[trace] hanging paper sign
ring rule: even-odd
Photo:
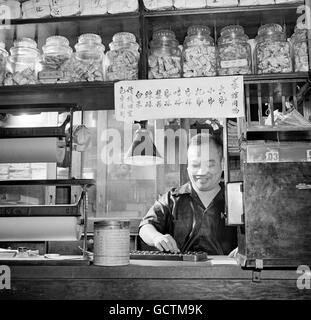
[[[10,29],[11,17],[11,11],[10,7],[4,4],[0,4],[0,30],[3,29]]]
[[[233,118],[244,117],[244,89],[243,76],[228,76],[223,77],[214,77],[202,78],[180,79],[143,80],[129,81],[122,81],[115,83],[115,104],[116,120],[121,121],[130,122],[143,120],[173,118]]]

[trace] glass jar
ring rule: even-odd
[[[173,31],[167,30],[160,30],[153,33],[153,39],[150,43],[150,50],[148,60],[149,71],[148,76],[149,79],[179,78],[181,77],[181,51],[178,46],[179,44],[177,40]]]
[[[95,34],[84,34],[79,37],[78,42],[75,46],[76,51],[73,56],[70,66],[66,71],[69,72],[71,81],[75,82],[86,81],[90,82],[97,81],[104,81],[104,71],[105,47],[102,43],[102,40],[100,36]]]
[[[37,47],[37,43],[33,40],[29,38],[22,38],[24,39],[14,41],[14,46],[10,50],[10,56],[8,60],[8,68],[4,82],[5,85],[24,85],[35,84],[38,82],[37,79],[38,72],[41,68],[40,63],[41,58],[40,53]]]
[[[183,77],[197,77],[214,76],[218,73],[216,71],[217,67],[216,50],[213,39],[210,35],[211,31],[207,26],[198,26],[192,26],[188,28],[187,36],[184,42],[182,58],[183,58]]]
[[[73,52],[72,48],[69,45],[69,41],[65,37],[59,36],[51,36],[46,39],[46,44],[42,47],[43,53],[43,70],[39,74],[40,82],[48,83],[67,82],[69,81],[67,72],[68,64]]]
[[[258,74],[271,73],[285,73],[292,72],[292,68],[291,51],[290,43],[287,41],[286,34],[281,26],[277,24],[267,24],[260,27],[258,31],[258,35],[256,38],[256,42],[255,55],[257,71]]]
[[[137,42],[134,34],[126,32],[121,32],[114,35],[112,41],[109,45],[110,49],[107,54],[107,81],[124,80],[134,80],[138,79],[139,59],[140,59],[139,46]]]
[[[0,43],[0,87],[1,85],[2,87],[5,76],[6,70],[6,65],[8,56],[8,52],[5,49],[5,43],[1,42]]]
[[[251,74],[252,70],[251,45],[248,42],[249,38],[244,32],[243,27],[238,25],[231,25],[221,29],[221,35],[218,41],[218,75],[224,75]]]
[[[309,69],[308,45],[307,38],[307,29],[299,29],[296,27],[294,33],[291,38],[292,52],[293,63],[295,72],[307,72]]]

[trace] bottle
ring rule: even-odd
[[[257,73],[259,74],[270,73],[287,73],[292,72],[292,68],[291,49],[290,43],[287,41],[286,34],[281,26],[277,24],[267,24],[260,27],[258,31],[258,35],[256,38],[255,56]]]
[[[5,49],[5,43],[1,42],[0,43],[0,87],[1,85],[2,87],[5,76],[6,70],[6,65],[8,57],[8,53]]]
[[[69,81],[66,69],[67,69],[67,64],[71,57],[73,52],[72,48],[69,45],[69,41],[65,37],[59,36],[51,36],[46,39],[46,44],[42,47],[43,53],[43,70],[39,74],[40,82],[48,83],[67,82]]]
[[[218,75],[238,75],[251,74],[252,70],[251,47],[248,42],[249,38],[244,32],[243,27],[238,25],[231,25],[221,29],[221,35],[218,41]]]
[[[10,55],[8,61],[8,68],[6,76],[4,82],[5,85],[24,85],[35,84],[38,82],[37,79],[38,71],[40,71],[41,65],[40,66],[41,58],[40,53],[37,47],[37,43],[33,40],[29,38],[21,38],[23,39],[14,41],[14,46],[10,50]]]
[[[107,81],[124,80],[134,80],[138,79],[139,62],[140,56],[139,49],[139,45],[136,41],[135,35],[131,33],[125,32],[121,32],[114,35],[112,41],[109,45],[110,49],[107,53]]]
[[[293,64],[294,68],[294,72],[308,72],[309,68],[308,46],[307,35],[307,29],[298,29],[296,26],[294,33],[291,38],[292,54]]]
[[[76,51],[73,55],[69,70],[70,76],[71,81],[75,82],[84,81],[92,82],[95,81],[104,81],[104,76],[105,72],[104,68],[105,54],[105,47],[102,43],[102,40],[100,36],[95,34],[84,34],[79,37],[78,42],[75,46]]]
[[[217,72],[217,65],[216,50],[213,39],[210,35],[211,31],[210,31],[209,27],[205,26],[195,25],[188,28],[187,36],[185,39],[184,43],[182,56],[183,60],[183,77],[195,77],[216,76]]]
[[[180,78],[182,71],[181,62],[181,51],[179,45],[174,32],[169,30],[160,30],[153,33],[153,39],[150,43],[150,50],[148,60],[149,71],[148,75],[148,79]]]

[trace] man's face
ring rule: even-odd
[[[200,146],[191,146],[188,151],[188,174],[191,181],[194,187],[201,191],[209,191],[214,189],[218,185],[220,181],[223,168],[223,162],[217,148],[214,143],[205,143]]]

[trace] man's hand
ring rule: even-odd
[[[180,251],[177,246],[177,244],[173,237],[172,236],[168,234],[164,235],[163,234],[159,234],[153,238],[153,245],[158,249],[161,251],[169,251],[175,253],[179,253]]]

